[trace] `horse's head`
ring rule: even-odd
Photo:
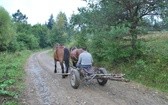
[[[76,64],[78,60],[79,55],[83,52],[83,49],[82,48],[72,47],[70,49],[70,57],[72,61],[74,67],[75,66],[76,68]]]
[[[54,50],[61,44],[58,43],[54,44],[53,48]]]
[[[76,49],[78,48],[76,46],[73,47],[72,48],[71,46],[70,51],[74,51],[72,50]]]

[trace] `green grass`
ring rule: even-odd
[[[168,93],[168,33],[156,33],[150,36],[152,36],[153,37],[148,37],[148,41],[144,43],[145,50],[143,51],[144,55],[144,56],[140,58],[135,60],[128,63],[124,63],[118,67],[125,73],[126,73],[127,77],[128,78],[132,80],[136,81],[150,87],[160,90],[160,91]]]
[[[127,59],[122,59],[117,62],[112,63],[109,61],[108,60],[106,61],[96,62],[101,64],[100,65],[106,68],[106,69],[115,73],[121,72],[126,74],[126,78],[137,82],[149,87],[156,89],[160,91],[168,93],[168,32],[151,32],[147,35],[139,37],[140,38],[144,39],[142,44],[143,46],[141,49],[141,50],[143,54],[142,56],[136,57],[136,59],[128,57]]]
[[[6,101],[5,101],[2,103],[1,101],[0,104],[5,105],[17,105],[18,103],[18,99],[21,93],[24,88],[24,83],[23,79],[25,74],[24,69],[24,64],[26,63],[26,59],[28,58],[31,53],[31,51],[25,50],[27,51],[23,51],[14,53],[1,52],[0,55],[0,97],[1,99],[5,97]]]

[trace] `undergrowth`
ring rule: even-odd
[[[123,63],[118,67],[125,73],[126,73],[127,78],[138,82],[150,87],[160,90],[160,91],[168,93],[168,40],[167,38],[163,38],[163,35],[161,38],[157,37],[158,38],[152,38],[146,42],[144,44],[145,49],[143,52],[144,55],[141,57],[133,61]]]
[[[103,61],[97,63],[99,63],[108,70],[109,70],[114,73],[119,72],[125,73],[126,74],[125,76],[126,78],[140,83],[147,86],[158,90],[164,92],[168,93],[168,32],[159,32],[152,34],[150,34],[145,36],[145,41],[143,42],[142,56],[138,57],[135,58],[137,59],[128,58],[124,60],[119,60],[119,62],[115,63],[115,64],[109,61]]]
[[[31,53],[31,52],[27,50],[25,51],[18,52],[14,53],[2,52],[0,54],[0,104],[3,105],[17,105],[19,96],[24,87],[23,81],[23,77],[25,73],[24,72],[23,68],[26,61],[26,60]]]

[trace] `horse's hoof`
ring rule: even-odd
[[[57,73],[57,71],[54,71],[54,73]]]

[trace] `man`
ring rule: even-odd
[[[82,48],[84,50],[79,56],[79,58],[77,63],[77,67],[82,68],[88,69],[92,67],[93,60],[92,55],[88,52],[87,51],[86,47]]]

